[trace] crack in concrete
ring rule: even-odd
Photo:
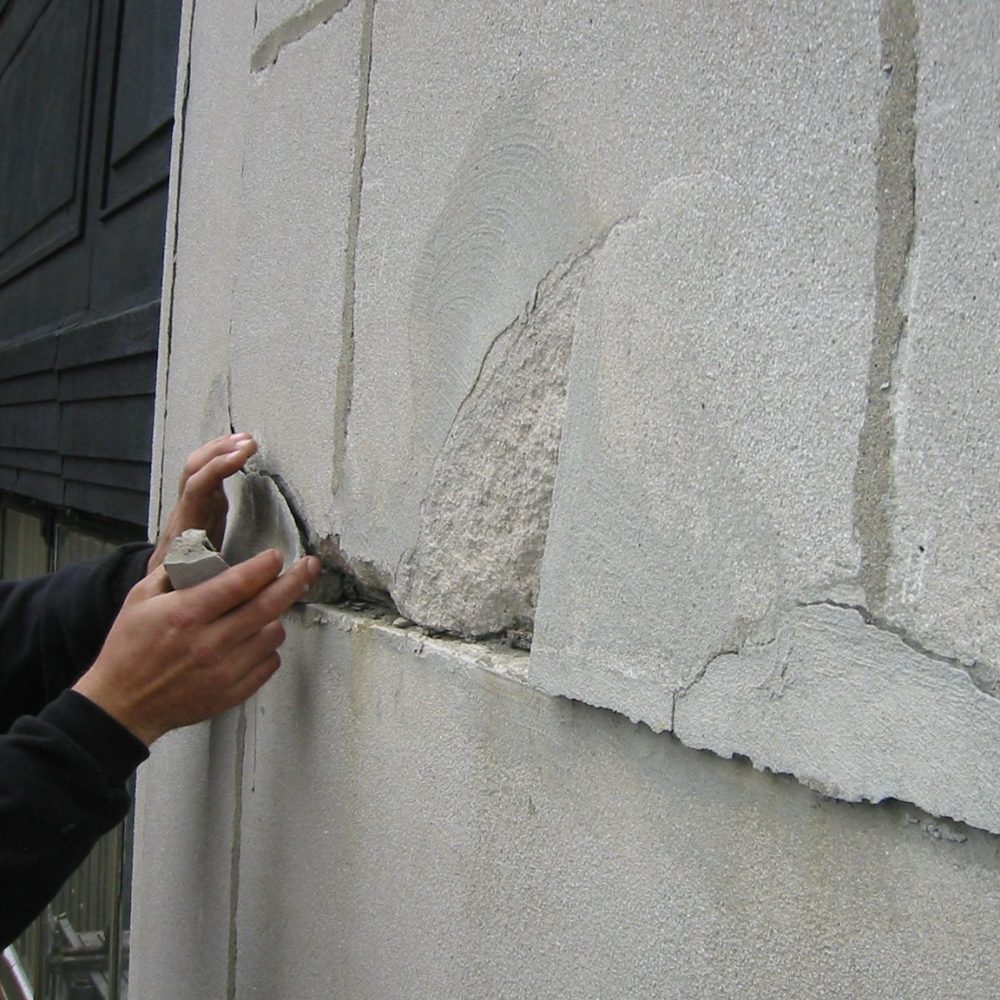
[[[865,624],[887,634],[894,636],[908,648],[920,655],[935,662],[964,670],[978,689],[990,697],[1000,698],[1000,688],[995,669],[990,665],[976,660],[966,661],[956,657],[949,657],[932,649],[910,635],[906,629],[893,624],[886,619],[872,613],[870,609],[863,605],[824,600],[811,602],[800,602],[796,606],[801,608],[816,607],[829,607],[856,612]]]
[[[334,436],[332,470],[332,493],[336,495],[340,487],[345,457],[348,426],[353,397],[357,244],[359,235],[364,164],[367,148],[367,128],[371,75],[375,0],[365,0],[360,46],[359,89],[354,139],[354,160],[349,205],[347,244],[345,254],[345,287],[342,310],[341,349],[337,367],[335,391]]]
[[[469,402],[476,393],[484,372],[497,345],[509,335],[526,327],[549,292],[566,280],[585,262],[604,246],[613,231],[621,225],[634,220],[635,216],[630,214],[616,220],[602,230],[586,248],[556,263],[537,283],[520,314],[494,336],[484,353],[474,380],[457,408],[445,437],[446,441],[450,437]]]
[[[328,536],[313,542],[308,523],[299,506],[288,482],[279,474],[258,466],[248,470],[240,470],[243,476],[256,476],[269,480],[274,486],[283,501],[295,527],[302,551],[308,555],[314,555],[320,559],[323,573],[333,575],[339,583],[340,599],[332,603],[356,602],[387,609],[398,615],[398,610],[389,593],[366,583],[350,570],[348,561],[340,549],[338,536]],[[310,598],[307,594],[307,600],[328,601],[333,599],[328,595]]]
[[[695,671],[689,679],[672,690],[670,725],[669,731],[673,733],[678,703],[697,686],[716,663],[727,656],[740,656],[747,649],[762,649],[774,644],[776,639],[772,638],[762,642],[749,642],[748,637],[755,623],[746,623],[741,628],[734,642],[712,654]],[[778,679],[784,677],[787,668],[783,666]]]
[[[271,31],[253,51],[250,62],[251,72],[260,72],[275,64],[284,48],[301,40],[315,28],[326,23],[349,6],[352,0],[319,0],[314,5],[292,17]],[[254,28],[256,27],[257,13],[255,8]]]
[[[854,481],[855,501],[855,529],[861,551],[861,582],[869,608],[885,607],[891,549],[892,503],[894,488],[893,458],[896,436],[893,402],[895,394],[895,366],[907,329],[907,284],[916,223],[915,200],[915,125],[917,74],[916,38],[918,29],[913,0],[884,0],[879,17],[882,69],[886,84],[878,115],[878,135],[875,143],[877,231],[874,262],[875,298],[872,346],[867,386],[867,405],[860,436]]]

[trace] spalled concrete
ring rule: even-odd
[[[492,343],[466,400],[460,405],[439,456],[421,510],[420,533],[395,576],[394,593],[401,611],[425,625],[454,634],[470,636],[507,632],[526,637],[532,630],[561,432],[576,299],[589,267],[587,257],[558,266],[540,285],[521,316]]]
[[[773,643],[721,654],[676,696],[672,731],[688,746],[707,748],[728,757],[736,753],[749,757],[756,766],[793,774],[823,794],[852,801],[894,798],[915,803],[930,812],[1000,833],[1000,751],[993,746],[1000,722],[1000,700],[981,691],[963,667],[944,663],[912,648],[899,636],[866,621],[858,609],[821,604],[797,608],[784,616]]]
[[[247,474],[233,479],[229,546],[318,552],[356,611],[317,606],[290,614],[283,670],[241,714],[167,743],[143,780],[133,962],[137,995],[325,997],[964,997],[993,1000],[997,980],[990,919],[997,906],[998,759],[997,503],[996,315],[1000,186],[996,174],[997,16],[915,0],[869,0],[782,6],[710,2],[410,4],[379,0],[194,4],[172,211],[172,262],[159,425],[166,496],[187,451],[230,425],[256,433],[262,448]],[[426,633],[497,634],[528,653]]]

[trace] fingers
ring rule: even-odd
[[[282,556],[276,549],[269,549],[241,563],[198,585],[177,593],[178,603],[182,605],[182,615],[188,615],[191,620],[208,623],[217,619],[254,598],[266,587],[278,578],[283,564]],[[264,618],[259,621],[257,628],[261,627],[268,619]]]
[[[281,663],[280,657],[277,652],[273,652],[269,656],[255,664],[230,691],[233,706],[241,703],[254,694],[270,679],[279,668]]]
[[[256,450],[256,442],[251,439],[231,451],[212,457],[199,468],[183,480],[180,496],[183,501],[199,501],[208,497],[221,487],[224,480],[239,470]]]
[[[299,561],[281,576],[259,591],[253,598],[231,613],[227,622],[227,630],[235,639],[256,632],[264,623],[276,619],[301,597],[320,573],[320,560],[312,555]]]
[[[151,571],[134,586],[126,597],[126,603],[133,602],[137,600],[146,600],[153,597],[171,592],[172,588],[166,570],[159,566]]]
[[[183,494],[188,482],[197,475],[216,459],[224,459],[223,465],[236,462],[233,471],[242,465],[257,449],[257,445],[252,436],[246,433],[239,433],[221,436],[203,445],[190,454],[185,464],[180,481],[179,495]]]

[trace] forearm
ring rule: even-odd
[[[20,717],[7,735],[0,737],[0,900],[0,948],[11,942],[42,909],[102,835],[114,827],[126,815],[130,800],[124,783],[148,754],[146,747],[94,704],[75,692],[65,692],[37,716]]]
[[[134,544],[121,547],[105,559],[74,566],[53,574],[22,581],[0,583],[0,732],[5,732],[18,715],[39,713],[44,705],[76,680],[95,658],[130,588],[144,576],[152,545]]]

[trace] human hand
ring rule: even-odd
[[[221,548],[228,509],[228,502],[222,485],[225,479],[236,473],[257,450],[257,444],[250,434],[240,433],[221,436],[207,443],[189,455],[181,475],[177,503],[169,516],[147,565],[147,572],[151,573],[162,564],[171,542],[189,528],[202,528],[217,549]]]
[[[281,665],[277,650],[286,636],[278,617],[306,591],[321,571],[317,557],[302,558],[281,576],[282,556],[272,548],[196,586],[174,593],[162,566],[139,582],[129,593],[96,661],[74,686],[74,690],[91,700],[148,745],[170,730],[202,721],[243,702],[262,686]]]

